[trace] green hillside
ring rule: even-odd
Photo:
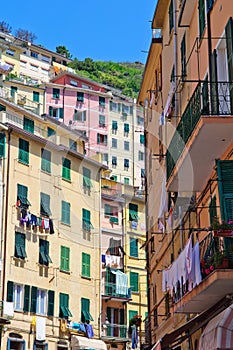
[[[78,75],[82,76],[103,84],[107,85],[116,89],[120,90],[122,94],[136,99],[140,88],[140,86],[144,69],[144,65],[140,62],[130,63],[119,63],[99,61],[94,61],[90,58],[86,58],[84,61],[80,61],[75,57],[74,60],[68,65],[76,71]]]

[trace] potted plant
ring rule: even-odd
[[[231,220],[227,222],[226,221],[222,221],[221,224],[216,216],[211,226],[211,228],[213,232],[215,237],[219,237],[218,236],[222,237],[233,236],[233,221]]]

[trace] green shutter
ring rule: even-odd
[[[130,238],[130,256],[134,257],[138,257],[138,240],[134,238]]]
[[[198,5],[199,13],[199,37],[202,38],[205,27],[205,0],[199,0],[199,7]]]
[[[31,133],[34,133],[34,121],[28,118],[24,117],[23,127],[24,129],[25,130]]]
[[[69,309],[69,295],[64,293],[60,293],[59,297],[60,301],[60,308],[59,317],[64,317],[66,318],[70,316],[71,318],[72,316],[72,314]]]
[[[82,276],[85,277],[90,277],[90,255],[85,253],[82,253]]]
[[[230,82],[229,86],[230,92],[230,97],[231,111],[231,115],[233,112],[233,86],[232,82],[233,80],[233,20],[231,16],[225,28],[226,38],[227,54],[228,70],[229,82]]]
[[[130,272],[130,287],[132,291],[137,292],[138,292],[138,273],[132,272]]]
[[[82,92],[77,92],[77,100],[78,102],[82,102],[83,104],[84,100],[84,93]]]
[[[143,144],[144,144],[144,134],[140,134],[140,143]]]
[[[29,142],[23,139],[19,139],[19,145],[18,160],[23,163],[25,164],[29,164]]]
[[[47,172],[47,173],[51,173],[51,152],[47,150],[42,148],[41,151],[41,170]]]
[[[47,136],[50,137],[51,136],[56,135],[56,131],[53,129],[49,127],[47,129]]]
[[[31,301],[30,312],[32,313],[36,313],[37,297],[37,287],[33,286],[31,288]]]
[[[173,11],[173,0],[170,1],[169,12],[169,32],[170,34],[174,26],[174,22]]]
[[[83,187],[89,189],[92,187],[91,178],[91,173],[90,169],[83,167]]]
[[[183,80],[186,76],[186,37],[184,34],[181,44],[181,64],[182,76]]]
[[[29,285],[25,285],[24,288],[24,302],[23,311],[25,312],[29,312],[30,308],[30,287]]]
[[[9,302],[13,302],[13,298],[14,284],[12,281],[8,281],[7,284],[7,301]]]
[[[62,178],[69,181],[71,180],[70,167],[71,169],[71,162],[70,160],[66,158],[62,158]]]
[[[33,91],[33,101],[35,102],[39,102],[39,92]]]
[[[25,208],[29,208],[27,207],[31,205],[27,198],[28,196],[28,189],[27,187],[20,184],[17,184],[17,201],[20,201],[20,207]]]
[[[63,201],[62,202],[62,208],[61,219],[62,223],[69,225],[70,225],[70,203]]]
[[[58,99],[56,98],[60,98],[60,89],[54,88],[53,89],[53,98]]]
[[[209,207],[209,215],[210,225],[212,225],[216,219],[217,217],[217,213],[216,200],[216,196],[213,196],[213,197],[210,202]]]
[[[112,130],[117,130],[118,129],[118,125],[117,121],[112,121]]]
[[[47,315],[50,316],[54,316],[54,291],[50,290],[48,292],[48,304]]]
[[[105,218],[107,216],[111,216],[111,206],[109,204],[105,204],[104,208],[104,212]]]
[[[49,255],[49,242],[45,240],[41,239],[39,241],[39,264],[48,266],[52,261]]]
[[[133,310],[129,310],[129,321],[134,318],[134,317],[138,315],[138,312]]]
[[[81,298],[81,321],[83,322],[90,321],[94,321],[90,313],[90,300],[85,298]]]
[[[137,223],[138,219],[138,205],[131,203],[129,203],[129,221],[136,221]]]
[[[53,117],[53,107],[51,106],[49,106],[49,116],[52,117]]]
[[[62,118],[63,120],[64,116],[64,108],[59,108],[59,118]]]
[[[82,226],[83,230],[90,231],[93,227],[90,220],[90,215],[91,215],[90,211],[83,208],[82,211]]]
[[[125,133],[129,133],[129,124],[128,123],[124,123],[124,131]]]
[[[70,271],[70,249],[69,247],[61,246],[61,254],[60,269],[64,271]]]
[[[25,234],[20,233],[16,232],[15,235],[15,257],[22,259],[25,259],[27,257],[25,249]]]
[[[218,179],[218,183],[220,199],[221,219],[228,222],[229,221],[233,220],[233,166],[233,160],[218,160],[217,163]]]
[[[6,135],[4,133],[0,133],[0,158],[4,158],[5,156],[5,151]]]
[[[51,216],[50,203],[50,196],[46,194],[41,192],[40,209],[40,211],[41,215],[46,216]]]
[[[101,134],[97,133],[97,144],[100,144],[100,135]]]

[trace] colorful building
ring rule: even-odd
[[[152,39],[138,101],[140,105],[145,106],[145,134],[147,150],[146,163],[147,182],[146,186],[147,202],[147,260],[149,291],[149,310],[148,321],[150,328],[150,341],[152,350],[179,349],[232,349],[232,326],[228,322],[232,317],[232,239],[231,235],[233,214],[232,205],[233,192],[231,183],[233,170],[232,145],[233,122],[231,85],[233,68],[232,64],[233,8],[229,1],[175,1],[159,1],[156,6],[152,23]],[[226,331],[221,332],[219,327],[225,327]]]

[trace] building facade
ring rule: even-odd
[[[152,24],[152,39],[142,83],[137,103],[145,106],[145,132],[147,152],[146,160],[147,188],[147,260],[149,291],[149,311],[148,320],[151,332],[151,349],[230,349],[232,345],[232,328],[227,322],[232,316],[232,236],[232,178],[233,165],[232,150],[232,95],[231,91],[232,77],[232,5],[227,1],[157,1]],[[227,329],[227,334],[219,332],[222,323]]]

